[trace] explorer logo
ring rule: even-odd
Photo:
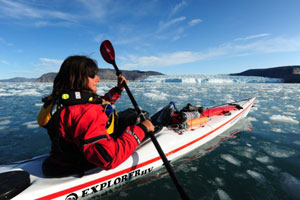
[[[90,187],[81,191],[80,193],[72,193],[67,196],[65,200],[76,200],[79,198],[77,194],[81,194],[81,198],[97,193],[101,191],[109,188],[113,186],[115,187],[116,186],[121,185],[127,183],[133,178],[145,175],[149,173],[153,170],[153,167],[143,170],[137,169],[139,170],[132,171],[128,173],[121,176],[119,176],[115,178],[101,183]]]

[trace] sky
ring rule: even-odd
[[[241,72],[248,69],[265,68],[292,65],[300,65],[300,0],[294,0],[50,0],[0,0],[0,80],[15,77],[37,78],[45,73],[58,71],[63,60],[72,55],[83,55],[88,56],[97,61],[99,68],[114,68],[104,61],[99,52],[99,46],[103,40],[110,40],[114,46],[117,64],[120,70],[130,70],[157,71],[168,75],[185,74],[225,74]]]

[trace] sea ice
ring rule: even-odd
[[[277,158],[288,158],[293,156],[297,154],[295,150],[290,148],[284,147],[282,147],[278,145],[267,143],[263,144],[262,143],[261,147],[269,156]]]
[[[0,131],[3,130],[8,129],[10,127],[8,126],[0,126]]]
[[[18,96],[41,96],[43,95],[39,92],[35,90],[37,89],[26,89],[24,90],[23,90],[17,93]]]
[[[223,190],[221,189],[217,189],[217,192],[220,200],[231,200],[230,196]]]
[[[284,132],[279,128],[272,128],[271,131],[279,133]]]
[[[232,156],[228,154],[221,154],[221,156],[220,157],[225,160],[234,165],[239,166],[241,165],[241,162]]]
[[[294,118],[281,115],[273,115],[270,117],[270,121],[271,120],[275,122],[288,123],[294,124],[298,124],[300,123],[296,120]]]
[[[253,178],[259,181],[264,181],[265,179],[265,177],[261,174],[255,171],[251,170],[247,170],[246,172]]]
[[[288,173],[284,172],[282,173],[280,173],[280,179],[281,187],[288,193],[290,197],[293,197],[290,199],[299,199],[300,195],[300,189],[299,191],[300,185],[300,181],[295,177]]]
[[[248,120],[256,122],[258,120],[256,118],[252,117],[247,117]]]
[[[144,93],[143,95],[147,98],[152,100],[157,101],[167,100],[167,95],[163,93]]]
[[[299,145],[300,145],[300,141],[298,140],[296,141],[295,141],[292,143]]]
[[[217,177],[216,176],[215,181],[217,184],[217,185],[222,186],[224,186],[224,182],[222,178]]]
[[[267,156],[262,156],[264,157],[257,157],[256,160],[258,160],[260,162],[265,164],[270,163],[272,162],[271,158]]]
[[[28,129],[32,129],[40,127],[39,126],[37,122],[38,121],[29,121],[31,122],[26,122],[21,125],[26,125]]]
[[[280,171],[280,169],[274,166],[270,165],[267,166],[267,167],[270,171],[275,172],[276,172],[276,173]]]
[[[0,126],[7,125],[11,123],[11,120],[4,120],[0,122]]]

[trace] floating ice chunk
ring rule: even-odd
[[[274,166],[268,165],[267,167],[270,171],[275,172],[279,172],[280,170],[280,169]]]
[[[248,117],[246,118],[250,121],[257,121],[257,119],[253,117]]]
[[[13,96],[13,94],[9,93],[0,93],[0,96],[4,96],[2,97],[9,96]]]
[[[252,107],[250,111],[257,111],[259,109],[256,107]]]
[[[43,103],[36,103],[35,106],[38,107],[42,107],[43,105]]]
[[[300,185],[300,181],[295,177],[289,174],[290,173],[282,172],[284,173],[280,173],[280,180],[281,186],[288,194],[293,199],[299,199],[300,195],[300,189],[299,191]]]
[[[261,145],[262,148],[269,156],[279,158],[288,158],[293,156],[296,155],[296,151],[293,149],[288,148],[286,147],[282,147],[274,144],[266,143]]]
[[[21,125],[24,125],[28,127],[26,128],[32,129],[40,127],[39,126],[37,123],[37,121],[32,121],[30,122],[26,122]]]
[[[292,143],[299,145],[300,145],[300,141],[298,140],[296,141],[295,141]]]
[[[284,132],[279,128],[272,128],[271,131],[279,133]]]
[[[297,114],[290,112],[283,112],[284,115],[288,115],[295,116]]]
[[[8,126],[0,126],[0,131],[3,130],[8,129],[10,127]]]
[[[285,108],[289,108],[294,109],[296,108],[292,105],[290,104],[285,106],[287,107]]]
[[[129,194],[123,191],[121,191],[119,195],[121,197],[127,197]]]
[[[11,123],[11,121],[9,120],[4,120],[0,122],[0,126],[7,125]]]
[[[18,96],[26,96],[24,95],[29,96],[41,96],[43,95],[35,90],[37,89],[25,89],[27,90],[22,90],[22,91],[17,93]]]
[[[233,176],[239,179],[248,179],[248,176],[244,173],[234,173]]]
[[[281,115],[272,115],[270,118],[270,120],[277,122],[288,123],[294,124],[298,124],[300,123],[296,120],[294,118]]]
[[[271,157],[265,156],[261,157],[258,157],[255,159],[262,163],[266,164],[271,162],[273,161],[269,158]]]
[[[246,172],[253,178],[259,181],[264,181],[265,179],[265,177],[261,174],[255,171],[251,170],[247,170]]]
[[[143,95],[147,98],[151,99],[152,100],[158,101],[167,100],[167,95],[163,93],[144,93]]]
[[[223,159],[234,165],[239,166],[241,165],[240,161],[235,158],[232,156],[228,154],[222,154],[221,157]]]
[[[263,124],[269,124],[271,123],[267,121],[263,121]]]
[[[217,192],[220,200],[231,200],[230,196],[223,190],[221,189],[217,189]]]
[[[224,186],[224,182],[223,179],[222,179],[218,177],[217,178],[216,176],[215,181],[217,184],[217,185],[222,186]]]

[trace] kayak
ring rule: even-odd
[[[143,142],[129,158],[116,168],[107,171],[99,168],[92,169],[85,172],[84,176],[75,175],[59,178],[48,178],[43,175],[41,166],[43,162],[48,155],[39,156],[34,158],[5,165],[0,165],[0,199],[58,199],[87,199],[97,195],[97,196],[115,188],[119,188],[160,168],[164,167],[161,159],[151,140],[148,139]],[[216,115],[208,114],[204,117],[208,119],[199,123],[192,123],[183,131],[178,132],[169,127],[165,127],[154,135],[155,136],[167,158],[171,162],[179,158],[203,145],[232,127],[239,121],[247,116],[253,105],[256,98],[252,98],[206,109],[206,113],[217,113]],[[235,104],[240,109],[230,109],[223,113],[219,112],[221,107],[226,109]],[[5,190],[1,185],[6,185]]]

